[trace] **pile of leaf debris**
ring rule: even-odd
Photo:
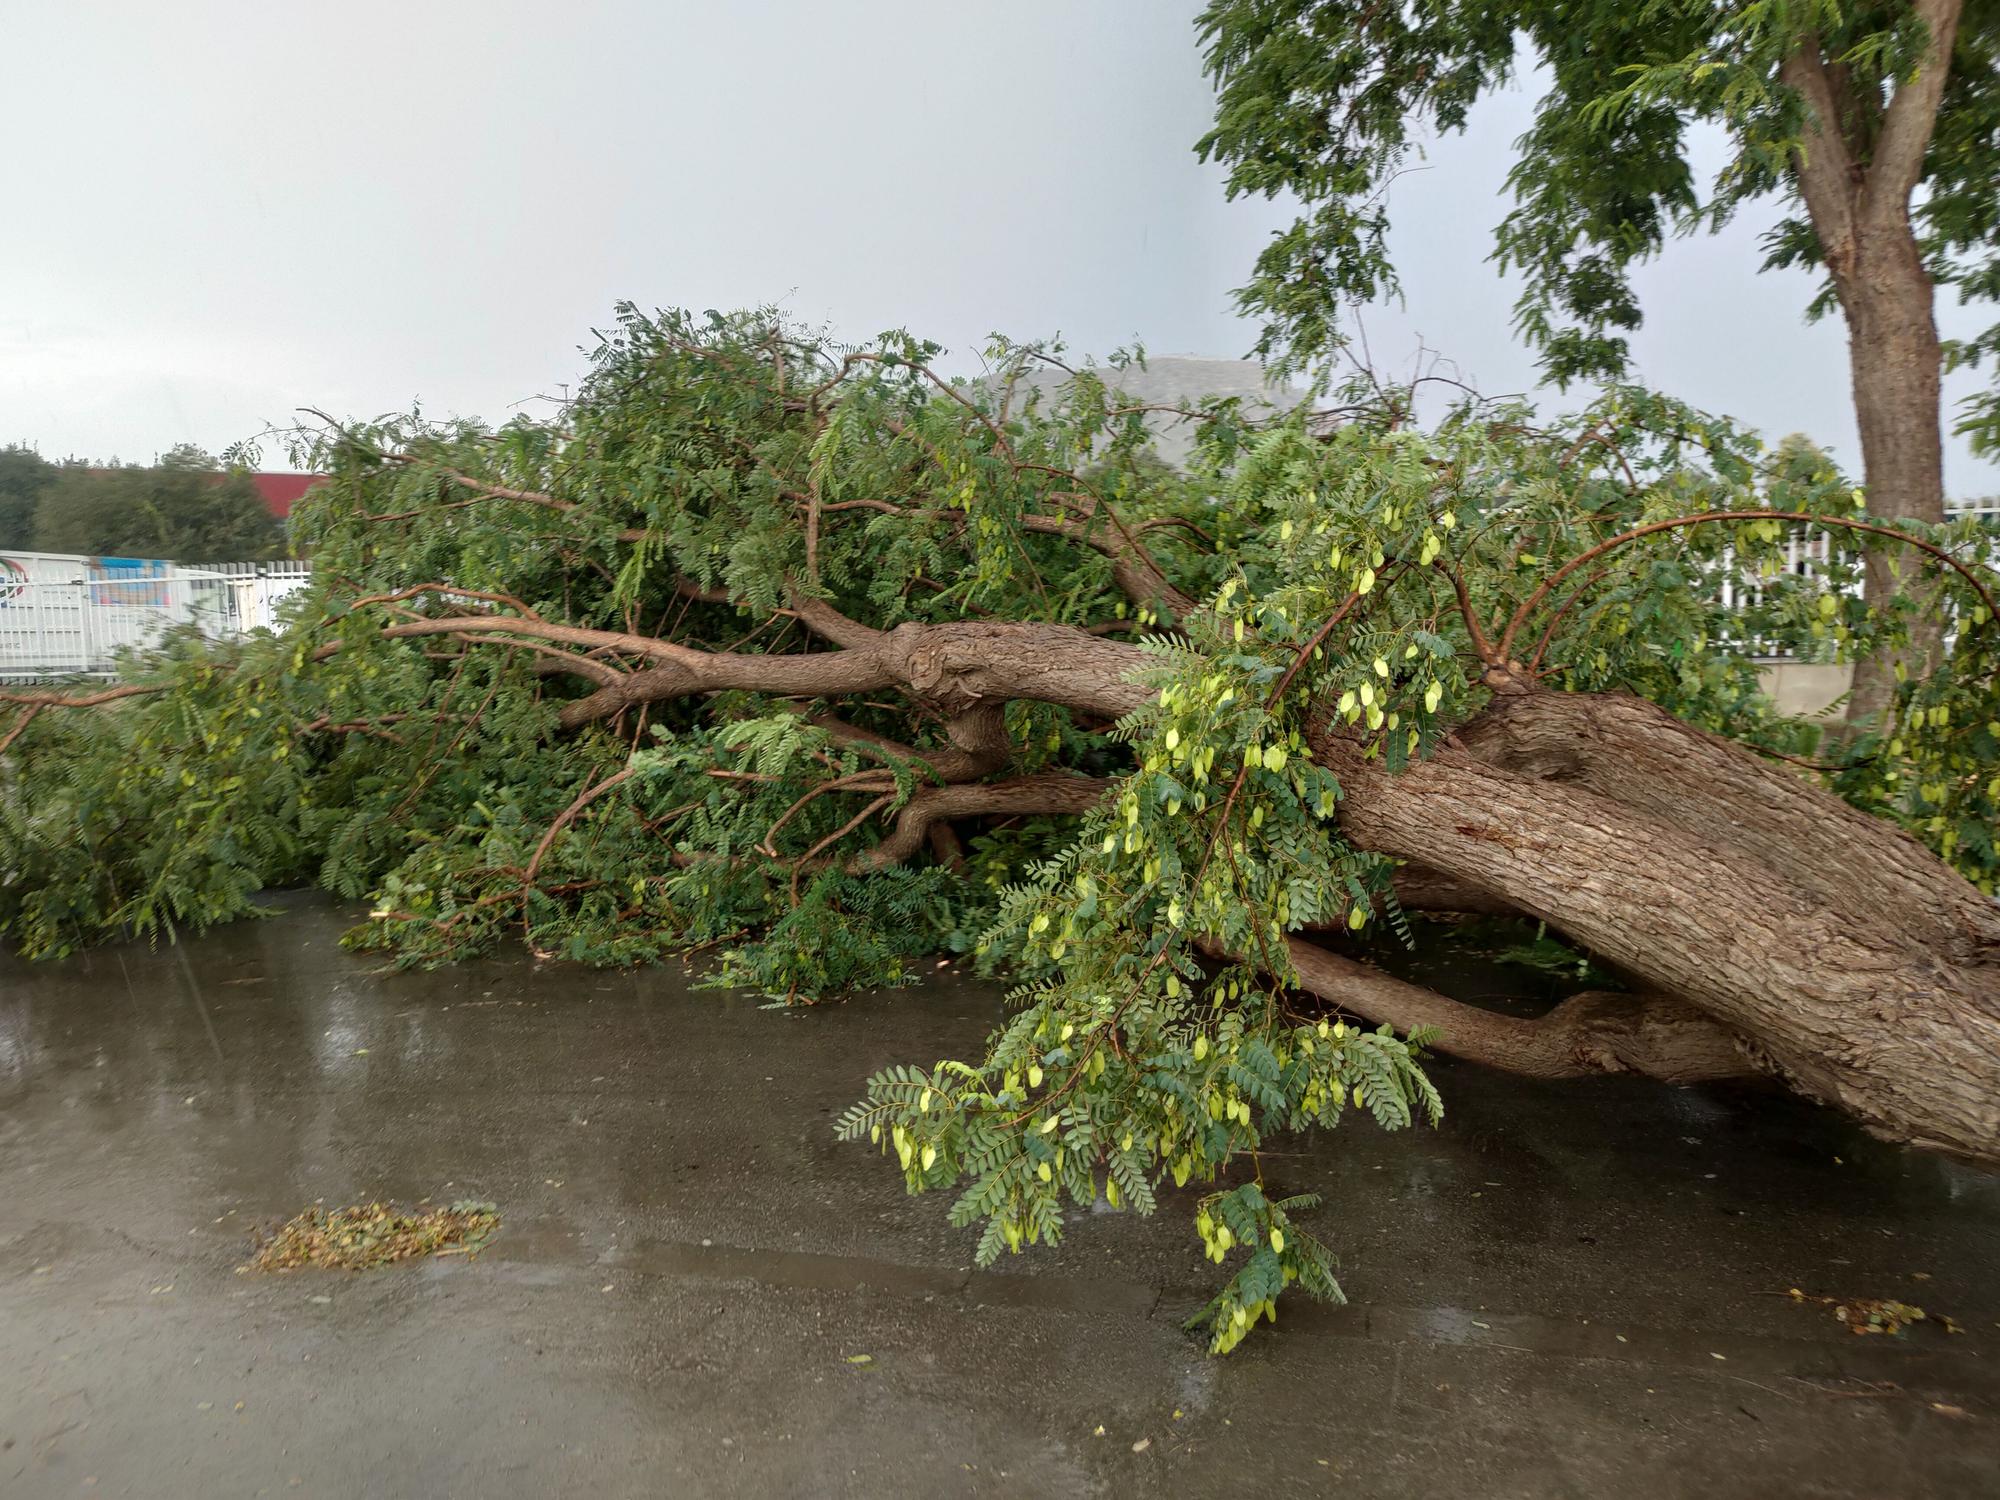
[[[304,1268],[363,1270],[426,1255],[476,1254],[500,1223],[496,1204],[461,1199],[448,1207],[404,1210],[379,1202],[334,1209],[311,1207],[274,1231],[259,1234],[252,1260],[240,1270],[280,1272]]]
[[[1827,1307],[1853,1333],[1899,1335],[1907,1325],[1927,1319],[1924,1308],[1891,1299],[1810,1295],[1795,1287],[1788,1294],[1794,1301]],[[1947,1333],[1958,1333],[1963,1331],[1949,1316],[1937,1315],[1937,1320]]]

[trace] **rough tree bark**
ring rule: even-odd
[[[1843,830],[1848,809],[1806,783],[1752,791],[1769,772],[1743,750],[1708,738],[1639,701],[1539,694],[1497,708],[1513,738],[1574,739],[1566,765],[1528,759],[1525,770],[1508,769],[1506,743],[1476,720],[1461,747],[1391,777],[1336,736],[1320,736],[1314,750],[1343,779],[1343,830],[1359,845],[1457,875],[1543,920],[1640,979],[1647,989],[1700,1012],[1734,1035],[1743,1058],[1811,1097],[1843,1107],[1876,1133],[1970,1157],[2000,1160],[2000,910],[1885,824],[1829,865],[1824,846]],[[1711,779],[1719,789],[1671,807],[1645,770],[1671,758],[1691,784]],[[1660,1073],[1636,1057],[1625,1065]]]
[[[1929,45],[1915,75],[1898,87],[1885,109],[1871,93],[1854,88],[1844,65],[1824,58],[1809,38],[1785,64],[1780,75],[1805,101],[1808,109],[1796,170],[1801,194],[1848,327],[1851,379],[1871,512],[1883,517],[1939,522],[1943,519],[1941,351],[1934,315],[1934,288],[1912,225],[1911,204],[1948,76],[1963,0],[1918,0],[1913,9],[1929,28]],[[1879,718],[1895,699],[1894,655],[1877,654],[1858,661],[1848,709],[1850,723]],[[1873,553],[1865,564],[1865,598],[1872,607],[1884,607],[1909,581],[1908,559]],[[1935,647],[1936,629],[1920,622],[1913,629],[1911,659],[1925,660]]]

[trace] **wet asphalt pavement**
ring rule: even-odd
[[[1179,1194],[1154,1218],[1073,1214],[1066,1243],[978,1272],[942,1198],[911,1199],[876,1155],[833,1140],[831,1122],[878,1066],[972,1053],[1001,1010],[996,989],[947,975],[923,988],[795,1013],[689,986],[678,968],[605,974],[506,958],[432,975],[384,975],[336,946],[344,917],[304,897],[285,916],[158,951],[135,945],[33,969],[0,960],[0,1497],[938,1495],[1982,1496],[2000,1494],[2000,1179],[1866,1141],[1832,1116],[1768,1094],[1666,1090],[1633,1080],[1542,1086],[1440,1063],[1446,1126],[1393,1136],[1356,1124],[1265,1158],[1273,1186],[1328,1195],[1313,1225],[1340,1251],[1347,1309],[1284,1308],[1279,1328],[1216,1362],[1178,1325],[1203,1299],[1208,1271]],[[363,1273],[239,1274],[252,1232],[313,1202],[491,1198],[503,1220],[488,1252]],[[1915,1301],[1963,1325],[1862,1338],[1784,1292]]]

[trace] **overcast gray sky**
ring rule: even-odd
[[[1219,175],[1191,154],[1212,108],[1190,23],[1195,0],[1009,0],[1008,4],[861,0],[576,0],[567,4],[417,0],[307,5],[0,0],[0,46],[9,60],[0,161],[0,440],[31,440],[46,453],[144,459],[182,439],[219,449],[308,403],[355,415],[408,406],[503,418],[511,404],[576,376],[582,345],[616,300],[725,307],[773,301],[855,337],[902,325],[969,354],[994,328],[1099,353],[1137,337],[1157,352],[1240,355],[1253,333],[1232,316],[1230,296],[1283,208],[1223,202]],[[1637,344],[1645,379],[1778,434],[1802,428],[1855,458],[1841,330],[1803,325],[1804,278],[1753,275],[1755,222],[1680,246],[1643,278],[1653,316]],[[1423,339],[1490,392],[1525,389],[1534,373],[1509,333],[1510,291],[1485,262],[1501,181],[1531,104],[1526,95],[1496,101],[1394,191],[1407,305],[1369,318],[1375,356],[1392,365]],[[1955,495],[2000,491],[2000,473],[1953,447],[1947,482]]]

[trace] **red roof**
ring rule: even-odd
[[[324,475],[300,473],[276,473],[254,472],[249,477],[274,517],[282,520],[288,518],[295,503],[311,488],[324,480]]]

